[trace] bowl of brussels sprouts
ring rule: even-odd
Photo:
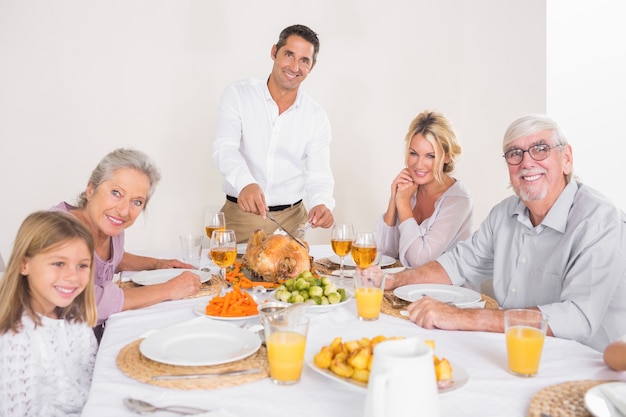
[[[305,304],[308,312],[323,311],[335,308],[348,302],[353,296],[343,288],[337,286],[335,282],[328,276],[315,275],[309,271],[304,271],[296,277],[285,281],[275,289],[271,296],[276,301],[288,304],[301,303]]]

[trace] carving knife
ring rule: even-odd
[[[294,240],[301,246],[306,249],[308,250],[308,248],[298,239],[291,233],[284,228],[269,212],[266,212],[266,217],[272,221],[283,231]]]

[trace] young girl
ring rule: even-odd
[[[78,416],[87,398],[97,346],[92,327],[97,321],[93,285],[93,239],[90,231],[72,216],[59,212],[35,212],[26,218],[20,228],[0,286],[0,385],[0,416]]]

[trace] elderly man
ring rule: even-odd
[[[523,308],[537,308],[549,317],[548,335],[575,340],[600,350],[626,332],[626,215],[598,192],[572,178],[573,155],[571,147],[557,123],[544,115],[530,115],[514,121],[505,134],[503,142],[504,158],[508,166],[511,184],[516,194],[496,205],[477,231],[467,240],[428,264],[387,277],[386,289],[414,283],[432,283],[477,286],[483,281],[493,277],[494,294],[502,309]],[[425,296],[408,307],[411,320],[425,328],[503,332],[503,310],[460,309]]]

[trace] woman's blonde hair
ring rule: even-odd
[[[94,242],[91,232],[77,219],[69,214],[61,212],[38,211],[31,214],[23,222],[18,231],[15,242],[4,276],[0,283],[0,335],[10,330],[17,333],[21,328],[21,320],[24,313],[30,317],[36,325],[41,325],[40,317],[34,310],[31,303],[31,294],[27,279],[20,273],[23,259],[48,252],[66,243],[77,239],[83,241],[87,247],[91,256],[89,282],[83,291],[66,308],[57,307],[58,318],[74,322],[85,322],[92,327],[96,325],[97,315],[94,287]]]
[[[408,162],[411,140],[418,134],[422,134],[425,138],[433,147],[435,154],[435,160],[434,164],[435,168],[433,175],[439,183],[443,183],[443,178],[442,173],[450,173],[454,171],[456,161],[462,150],[460,145],[457,140],[456,135],[451,123],[443,114],[433,111],[426,111],[421,113],[411,122],[408,132],[405,137],[406,147],[406,157],[405,162]],[[447,157],[449,162],[444,162]]]

